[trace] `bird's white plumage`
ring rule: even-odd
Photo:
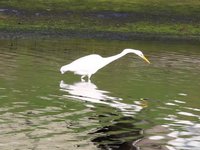
[[[81,77],[82,79],[86,76],[88,76],[88,79],[90,79],[91,75],[95,73],[100,69],[110,63],[116,60],[129,53],[133,53],[137,55],[142,58],[149,63],[150,63],[145,57],[141,51],[132,49],[124,49],[122,52],[116,55],[109,57],[101,57],[101,56],[96,54],[92,54],[87,56],[82,57],[74,61],[67,65],[63,66],[62,66],[60,70],[62,74],[63,74],[68,71],[74,72],[74,73],[83,76]]]
[[[85,56],[78,59],[74,61],[68,65],[66,65],[68,70],[74,72],[75,74],[84,75],[94,74],[98,69],[100,69],[102,63],[101,63],[103,59],[100,55],[94,54],[86,56]]]

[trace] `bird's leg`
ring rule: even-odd
[[[88,82],[91,83],[90,77],[92,76],[90,75],[88,75]]]
[[[81,77],[81,81],[84,82],[85,80],[84,79],[85,75],[84,75],[82,76]]]

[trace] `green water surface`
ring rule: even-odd
[[[144,148],[154,149],[158,148],[175,149],[191,149],[196,150],[200,148],[200,69],[200,45],[197,43],[142,41],[117,41],[82,39],[58,38],[30,38],[26,39],[0,39],[0,46],[0,145],[0,149],[32,149],[36,150],[43,149],[88,149],[131,149]],[[93,75],[90,82],[81,82],[80,77],[71,73],[61,75],[59,71],[60,67],[82,56],[94,53],[107,57],[121,52],[125,48],[132,48],[142,50],[146,57],[150,60],[151,64],[146,63],[135,55],[130,54],[110,64]]]

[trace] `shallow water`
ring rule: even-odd
[[[183,150],[189,149],[198,150],[200,147],[200,91],[200,45],[196,43],[159,42],[145,41],[118,41],[75,39],[36,38],[18,39],[0,40],[0,133],[0,149],[33,149],[37,150],[42,149],[121,149],[167,149],[172,150],[176,149]],[[142,49],[147,58],[151,61],[150,65],[146,63],[135,55],[130,54],[105,67],[92,76],[91,83],[87,82],[81,82],[80,77],[70,73],[61,76],[59,71],[60,67],[82,56],[93,53],[97,53],[103,56],[108,56],[119,53],[123,49],[128,47],[138,49]]]

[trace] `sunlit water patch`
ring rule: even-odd
[[[111,41],[68,39],[31,39],[13,39],[0,41],[0,110],[0,149],[20,149],[67,149],[109,149],[165,149],[174,150],[191,149],[198,150],[200,147],[200,116],[200,95],[199,91],[200,83],[200,61],[199,44],[171,43],[167,43],[144,41]],[[59,70],[61,66],[70,62],[82,56],[93,53],[97,53],[103,56],[110,56],[118,53],[125,48],[132,48],[141,49],[151,62],[150,66],[134,55],[128,55],[102,69],[93,76],[90,82],[81,82],[80,77],[69,73],[61,76]]]

